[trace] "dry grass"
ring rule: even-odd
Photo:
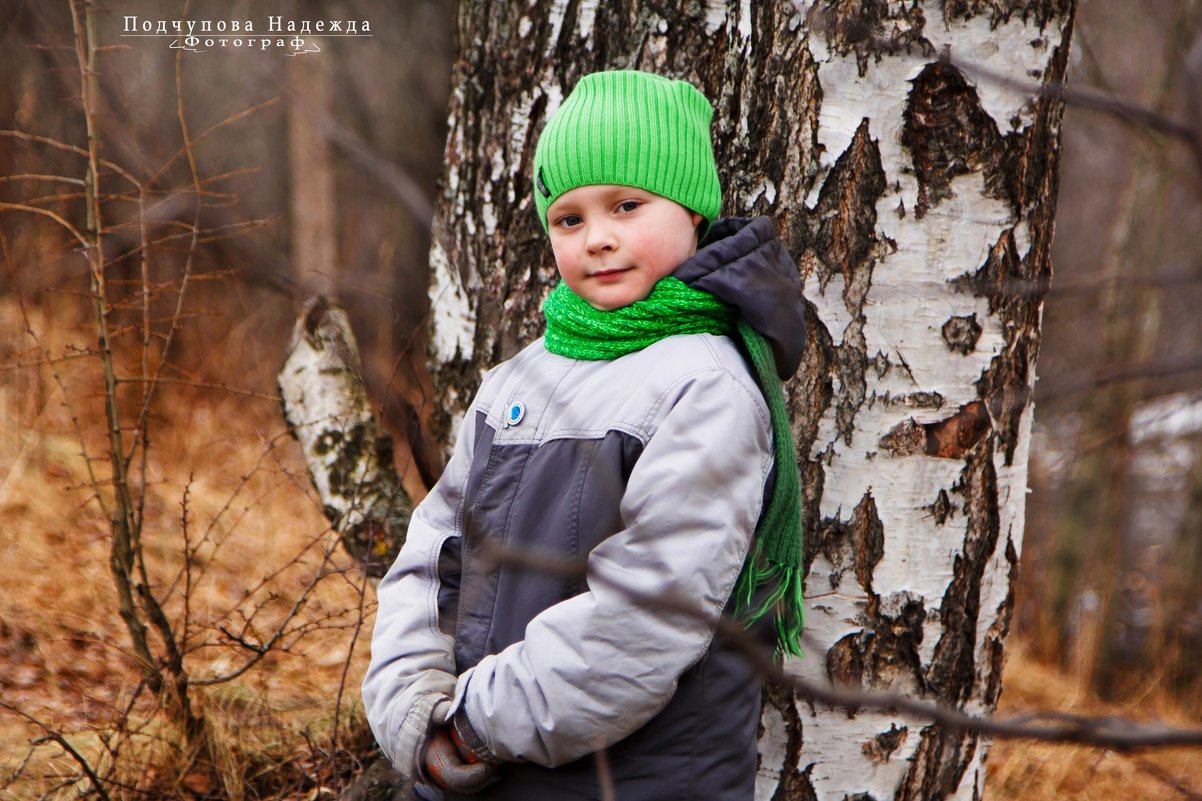
[[[118,618],[109,566],[107,525],[95,503],[71,414],[77,415],[91,456],[104,453],[95,363],[81,358],[58,367],[65,392],[45,365],[0,372],[0,665],[0,697],[62,732],[75,747],[104,769],[98,737],[131,702],[130,736],[115,774],[119,781],[186,798],[316,797],[331,771],[324,765],[340,685],[345,687],[340,743],[363,752],[371,742],[357,709],[357,687],[365,663],[373,592],[367,588],[367,614],[353,654],[348,653],[358,616],[362,579],[338,550],[300,619],[313,630],[239,679],[197,693],[211,728],[213,771],[198,770],[179,749],[180,738],[144,695],[133,699],[139,672],[124,650],[128,637]],[[315,572],[334,542],[305,476],[303,461],[273,401],[177,386],[165,389],[156,408],[148,473],[146,548],[159,593],[176,579],[184,557],[183,500],[187,497],[189,542],[202,542],[189,607],[192,645],[189,667],[197,677],[227,671],[247,656],[221,639],[217,626],[233,627],[254,612],[259,632],[268,630]],[[1197,751],[1175,750],[1135,756],[1065,745],[1000,742],[993,747],[987,782],[991,799],[1125,801],[1188,798],[1184,791],[1202,793],[1202,762]],[[1083,697],[1078,683],[1027,658],[1017,637],[1007,666],[1003,710],[1047,708],[1093,713],[1119,713],[1183,724],[1189,721],[1162,695],[1152,693],[1127,707],[1106,706]],[[250,338],[284,335],[263,314],[250,313],[210,338],[208,354],[198,361],[225,367],[205,376],[261,393],[274,393],[268,346],[238,347]],[[88,341],[88,313],[72,298],[49,296],[29,311],[29,322],[52,354]],[[36,798],[78,767],[50,742],[37,748],[19,780],[0,791],[0,799]],[[30,750],[29,742],[45,732],[0,709],[0,788]],[[12,365],[33,358],[17,303],[7,296],[0,303],[0,363]],[[179,591],[167,606],[178,618],[184,612]],[[103,477],[107,465],[98,460],[93,467]],[[50,797],[74,795],[69,787]],[[248,597],[247,587],[264,587]]]
[[[238,680],[195,691],[212,729],[214,772],[198,772],[179,751],[180,736],[170,731],[144,693],[134,700],[139,672],[125,649],[129,639],[118,616],[109,563],[107,524],[95,499],[72,416],[77,417],[97,477],[106,477],[96,366],[91,358],[58,364],[59,382],[44,364],[0,373],[0,664],[0,698],[67,735],[68,741],[101,767],[98,737],[132,702],[131,732],[116,776],[133,783],[200,797],[215,791],[214,782],[236,779],[223,795],[238,798],[240,781],[273,771],[294,774],[328,746],[337,694],[344,688],[341,742],[362,743],[365,735],[352,713],[365,660],[374,594],[366,587],[367,618],[359,615],[363,579],[338,548],[309,487],[301,454],[287,433],[276,402],[218,391],[166,386],[157,405],[148,464],[144,543],[152,581],[176,621],[184,618],[184,501],[187,497],[188,540],[197,551],[188,600],[188,667],[195,678],[237,669],[250,655],[223,636],[220,628],[238,632],[250,618],[250,639],[264,639],[283,619],[292,602],[319,572],[323,576],[292,628],[300,632]],[[86,310],[73,298],[47,296],[40,307],[25,310],[46,351],[57,355],[88,341]],[[0,798],[35,798],[55,783],[53,777],[77,769],[51,742],[36,749],[20,780],[0,792]],[[45,733],[24,719],[0,709],[0,788],[29,751],[29,741]],[[7,365],[35,360],[16,301],[0,297],[0,359]],[[269,366],[232,384],[274,395]],[[353,654],[347,653],[358,624],[363,623]],[[219,344],[233,348],[237,336]]]
[[[1162,749],[1141,754],[1130,754],[1069,744],[1052,744],[1017,741],[995,742],[989,759],[986,783],[992,801],[1052,801],[1167,801],[1202,797],[1202,749]],[[1196,726],[1199,721],[1190,719],[1168,695],[1153,688],[1141,697],[1122,704],[1106,704],[1085,695],[1080,682],[1029,658],[1021,640],[1012,641],[1004,676],[1004,688],[999,708],[1000,713],[1015,713],[1036,709],[1050,709],[1081,714],[1127,716],[1146,721],[1157,720],[1169,725]]]

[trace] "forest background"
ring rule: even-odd
[[[1,206],[0,357],[0,797],[29,798],[91,787],[82,762],[121,785],[153,786],[165,797],[319,797],[348,787],[371,749],[357,697],[375,600],[370,582],[338,546],[281,414],[276,379],[301,303],[315,292],[336,296],[350,313],[371,397],[396,441],[394,462],[410,494],[420,499],[441,458],[428,433],[426,354],[429,230],[445,141],[455,4],[442,1],[385,4],[347,0],[336,5],[280,4],[283,19],[371,20],[371,37],[321,38],[321,52],[170,49],[167,39],[123,37],[125,15],[164,19],[161,3],[131,2],[97,8],[94,125],[111,167],[145,177],[146,191],[113,198],[104,244],[111,290],[115,364],[125,376],[167,354],[144,421],[149,447],[142,447],[145,570],[175,588],[163,611],[182,626],[183,659],[203,666],[211,684],[186,693],[217,728],[203,770],[188,747],[187,716],[156,716],[142,691],[112,576],[109,520],[93,497],[111,477],[106,456],[106,379],[87,264],[53,219]],[[1141,118],[1070,103],[1064,117],[1053,283],[1045,304],[1020,590],[1001,702],[1004,710],[1049,708],[1188,723],[1202,716],[1202,245],[1202,176],[1190,147]],[[81,156],[45,140],[86,148],[89,129],[76,50],[78,22],[68,2],[0,2],[0,200],[73,215],[85,190]],[[1202,128],[1202,16],[1197,2],[1081,0],[1073,36],[1069,86],[1091,98],[1116,98],[1176,121],[1197,138]],[[1180,749],[1127,755],[1081,746],[1004,741],[991,756],[988,785],[994,798],[1190,798],[1202,794],[1198,754]],[[192,18],[266,20],[263,5],[229,1],[192,10]],[[147,386],[131,379],[110,394],[137,409]]]

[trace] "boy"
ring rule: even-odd
[[[414,515],[403,550],[379,588],[379,608],[363,695],[372,730],[397,769],[418,781],[420,798],[477,798],[531,801],[599,798],[603,781],[620,801],[753,797],[760,681],[738,649],[714,634],[720,613],[733,610],[762,629],[775,616],[780,649],[795,653],[800,632],[800,527],[795,456],[779,381],[795,372],[805,340],[799,276],[767,218],[715,220],[722,199],[708,133],[713,109],[690,84],[632,70],[587,75],[548,122],[537,145],[533,175],[536,206],[562,279],[545,303],[547,335],[488,373],[468,412],[447,471]],[[492,558],[505,548],[588,564],[585,576],[539,571]]]

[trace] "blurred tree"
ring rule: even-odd
[[[1123,553],[1140,547],[1140,532],[1126,529],[1127,478],[1131,456],[1130,421],[1137,404],[1148,392],[1146,380],[1104,381],[1104,375],[1135,370],[1152,360],[1159,340],[1163,291],[1157,280],[1163,260],[1164,229],[1172,170],[1165,141],[1150,131],[1137,129],[1135,151],[1100,278],[1101,339],[1102,353],[1097,365],[1097,384],[1084,411],[1074,475],[1066,491],[1067,499],[1048,568],[1041,645],[1044,656],[1076,664],[1091,687],[1106,697],[1118,693],[1123,675],[1131,677],[1130,665],[1154,658],[1131,632],[1135,627],[1129,617],[1136,606],[1120,603],[1124,581],[1134,569],[1133,560],[1122,558]],[[1183,54],[1190,44],[1197,0],[1176,0],[1152,106],[1156,114],[1167,114],[1175,96]]]
[[[323,123],[334,117],[331,105],[331,64],[328,58],[291,58],[288,63],[288,130],[291,221],[289,227],[292,238],[292,262],[297,284],[304,295],[331,295],[338,287],[337,237],[335,231],[336,208],[335,175],[331,149]]]
[[[848,684],[903,691],[988,710],[997,702],[1022,530],[1033,381],[1057,184],[1060,103],[1028,83],[1032,77],[1053,93],[1065,79],[1073,0],[917,3],[900,6],[846,2],[580,3],[509,6],[468,0],[461,3],[445,168],[431,254],[431,353],[438,438],[449,444],[484,370],[541,334],[540,302],[557,275],[531,202],[529,166],[537,131],[582,74],[601,68],[635,67],[692,80],[716,103],[715,150],[723,177],[727,213],[772,215],[802,270],[812,335],[802,370],[789,388],[803,477],[809,575],[809,656],[791,669]],[[977,737],[884,715],[817,708],[772,691],[765,702],[757,798],[978,798],[987,744]]]
[[[1186,694],[1192,692],[1192,698],[1186,697],[1197,709],[1202,702],[1202,692],[1199,687],[1198,675],[1202,660],[1202,443],[1198,443],[1195,459],[1188,476],[1185,511],[1174,547],[1171,579],[1164,587],[1167,651],[1169,658],[1168,680],[1173,689]]]

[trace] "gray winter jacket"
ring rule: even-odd
[[[538,341],[488,373],[469,410],[445,474],[413,515],[405,547],[379,587],[379,608],[363,695],[369,721],[383,750],[401,773],[417,777],[432,706],[447,695],[491,753],[504,761],[501,780],[475,799],[598,799],[596,751],[604,750],[618,799],[749,799],[753,791],[760,682],[743,657],[713,633],[745,559],[772,475],[772,437],[767,406],[739,348],[727,336],[677,335],[613,361],[579,361],[552,354]],[[740,307],[745,317],[769,339],[782,378],[796,370],[805,338],[798,274],[766,218],[716,222],[708,244],[673,274]],[[483,542],[588,564],[584,577],[539,571],[479,558]]]

